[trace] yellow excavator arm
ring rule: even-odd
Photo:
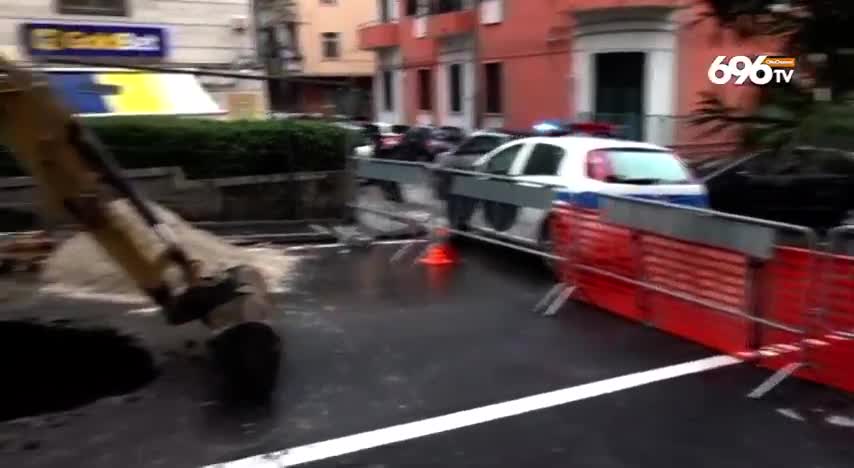
[[[0,57],[0,142],[10,149],[20,165],[34,178],[51,210],[63,210],[77,220],[104,250],[162,310],[168,323],[178,325],[196,320],[204,322],[215,334],[211,342],[216,360],[222,365],[229,389],[249,397],[269,393],[275,381],[280,353],[280,338],[270,325],[273,309],[262,277],[257,271],[246,266],[235,267],[212,277],[200,278],[196,263],[141,196],[122,175],[118,166],[92,133],[82,125],[54,94],[46,79],[35,73],[17,67]],[[125,212],[117,210],[114,201],[126,199],[163,245],[158,255],[150,255],[151,249],[140,246]],[[183,276],[182,284],[169,284],[164,273],[172,266],[178,266]]]

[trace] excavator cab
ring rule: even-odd
[[[165,320],[173,326],[199,320],[211,330],[209,345],[214,362],[224,378],[224,389],[231,398],[258,400],[268,397],[275,386],[282,352],[282,339],[272,325],[274,307],[262,275],[250,266],[238,266],[207,277],[199,276],[201,259],[192,259],[151,207],[123,176],[113,158],[97,139],[55,96],[46,79],[34,73],[20,69],[0,57],[0,142],[9,148],[20,165],[29,172],[42,190],[51,210],[63,210],[79,222],[109,255],[162,310]],[[129,227],[132,223],[124,212],[114,209],[117,200],[127,200],[162,245],[157,255],[149,255],[150,248],[142,249]],[[166,271],[177,266],[181,274],[180,282],[168,281]]]

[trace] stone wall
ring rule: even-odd
[[[336,219],[344,215],[345,209],[346,178],[344,172],[297,173],[211,179],[187,180],[181,168],[172,167],[124,171],[125,175],[144,196],[173,210],[190,221],[287,220],[303,220]],[[44,212],[40,202],[41,196],[38,188],[29,177],[0,178],[0,231],[32,228],[33,216]],[[66,218],[57,218],[51,221],[60,224],[70,221]]]

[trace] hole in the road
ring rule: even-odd
[[[157,371],[153,358],[147,351],[136,345],[133,339],[108,329],[83,329],[54,324],[42,324],[19,321],[0,322],[0,392],[0,421],[67,410],[87,404],[104,397],[121,395],[132,392],[149,383],[156,377]]]

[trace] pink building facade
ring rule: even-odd
[[[478,7],[474,0],[379,0],[379,19],[359,27],[359,47],[377,53],[377,70],[374,81],[375,119],[394,123],[452,125],[468,129],[490,127],[525,129],[544,119],[603,120],[624,125],[630,136],[660,144],[681,146],[733,140],[725,135],[701,135],[702,131],[686,122],[696,108],[703,91],[717,90],[729,103],[749,106],[756,90],[752,85],[712,85],[706,74],[716,56],[776,54],[770,44],[738,42],[731,33],[718,29],[713,20],[701,21],[705,8],[701,0],[481,0]]]

